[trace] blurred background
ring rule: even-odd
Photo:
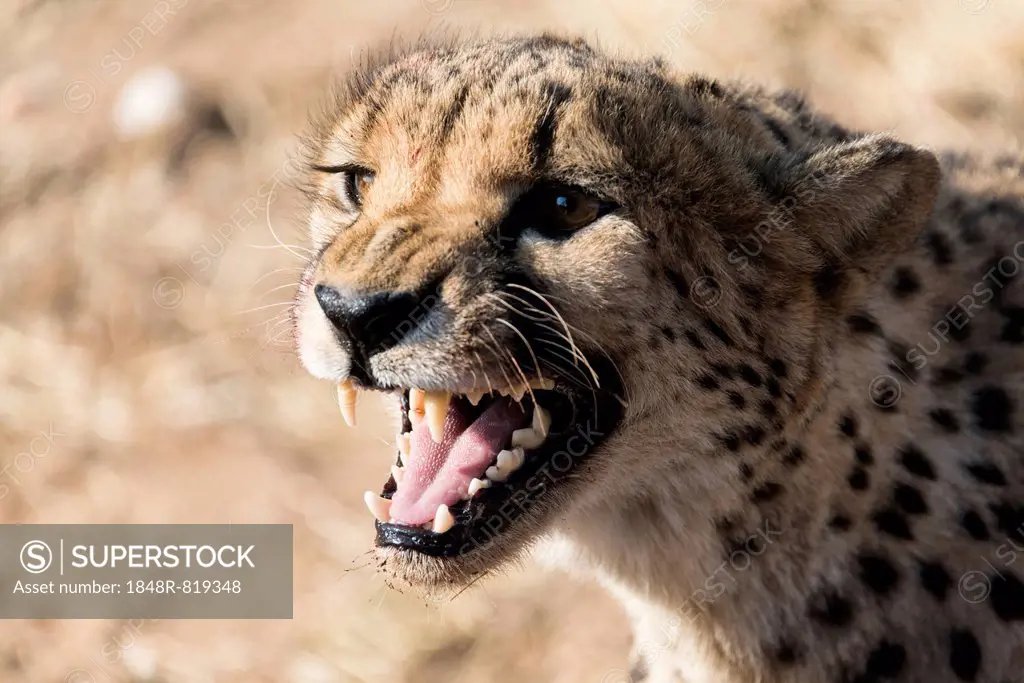
[[[344,428],[330,386],[308,379],[294,355],[286,314],[306,245],[295,190],[297,135],[331,79],[349,68],[370,44],[443,26],[487,32],[547,29],[584,35],[626,55],[659,54],[680,68],[805,90],[817,106],[850,126],[882,130],[930,147],[1016,148],[1024,129],[1024,4],[1015,0],[609,0],[599,3],[565,0],[1,0],[0,19],[0,521],[7,523],[275,522],[295,524],[295,617],[292,621],[0,622],[0,681],[7,683],[207,683],[498,682],[621,683],[630,641],[621,611],[595,587],[529,567],[515,567],[442,604],[389,589],[366,560],[374,529],[359,494],[379,487],[393,456],[393,428],[381,402],[370,396],[359,407],[359,428]]]

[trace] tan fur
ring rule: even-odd
[[[1024,324],[1024,277],[993,278],[990,268],[1002,256],[1024,266],[1024,161],[1016,155],[989,161],[933,154],[878,134],[857,134],[815,114],[797,96],[674,74],[658,62],[621,62],[578,42],[540,37],[417,46],[367,65],[342,89],[310,140],[314,164],[360,163],[378,172],[361,214],[343,209],[331,174],[311,173],[309,193],[316,258],[305,276],[296,306],[301,357],[316,375],[338,381],[350,371],[309,291],[316,282],[365,291],[411,289],[437,279],[453,321],[442,339],[399,345],[372,358],[373,373],[386,384],[457,390],[510,371],[480,331],[504,310],[492,300],[502,272],[516,267],[548,295],[588,356],[610,360],[627,403],[623,420],[583,461],[572,484],[553,488],[491,541],[459,557],[438,559],[394,548],[380,550],[384,570],[413,584],[456,587],[520,554],[540,538],[557,543],[573,568],[588,567],[626,606],[636,628],[635,682],[1012,681],[1024,672],[1023,555],[1005,549],[1011,540],[1024,549],[1024,486]],[[522,191],[541,176],[596,190],[623,207],[563,241],[524,231],[503,257],[493,248],[496,228]],[[558,125],[540,163],[531,139],[546,113],[556,110]],[[956,303],[975,306],[963,328],[928,336]],[[971,538],[961,520],[973,511],[989,538]],[[992,594],[983,599],[963,576],[988,583]],[[983,303],[975,288],[986,276],[992,296]],[[499,344],[512,333],[490,326]]]

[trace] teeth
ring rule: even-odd
[[[467,498],[471,498],[478,492],[483,489],[490,487],[491,481],[487,479],[482,479],[475,478],[471,479],[468,487]]]
[[[482,398],[488,392],[483,390],[477,391],[472,391],[465,394],[466,397],[472,405],[476,406]]]
[[[527,391],[527,387],[524,385],[518,385],[515,387],[510,387],[508,391],[510,396],[517,402],[521,402],[523,398]]]
[[[499,482],[505,481],[509,473],[504,473],[495,466],[489,466],[485,472],[485,475],[489,480]]]
[[[519,468],[523,463],[525,459],[525,455],[522,448],[513,448],[513,449],[500,451],[497,457],[496,464],[497,468],[507,476]]]
[[[519,447],[531,450],[541,445],[545,441],[545,436],[539,433],[531,427],[516,430],[512,432],[511,443],[513,447]]]
[[[393,501],[381,497],[371,491],[364,492],[364,501],[372,514],[378,521],[387,522],[390,517],[390,508]]]
[[[534,432],[540,435],[542,439],[547,437],[550,424],[550,414],[539,405],[535,405],[532,420],[532,428]]]
[[[415,428],[424,417],[425,411],[425,393],[422,389],[411,388],[409,394],[410,407],[409,412],[410,421]]]
[[[400,466],[396,465],[391,465],[391,472],[392,476],[396,483],[396,484],[400,484],[402,482],[405,472],[404,468]]]
[[[544,378],[546,379],[534,379],[530,381],[529,386],[534,389],[549,390],[554,389],[554,381],[550,379]]]
[[[397,437],[396,441],[399,452],[399,459],[402,465],[404,465],[408,462],[411,449],[411,433],[399,433]]]
[[[336,390],[338,403],[344,420],[348,426],[354,427],[356,423],[356,404],[358,397],[358,391],[353,384],[351,378],[338,384]]]
[[[432,529],[434,533],[440,534],[444,533],[453,527],[455,522],[454,518],[445,504],[440,504],[437,509],[433,522]]]
[[[425,409],[427,424],[432,438],[435,443],[440,443],[443,436],[444,426],[452,394],[445,392],[428,392],[425,397]]]

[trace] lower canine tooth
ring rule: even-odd
[[[364,501],[372,514],[378,521],[387,522],[390,518],[390,508],[393,501],[381,497],[371,491],[364,492]]]
[[[444,533],[453,527],[455,522],[454,518],[448,508],[446,504],[440,504],[437,509],[433,522],[432,531],[438,534]]]
[[[468,488],[467,497],[471,498],[478,492],[483,489],[488,488],[491,484],[491,480],[474,478],[470,480]]]
[[[348,426],[353,427],[356,423],[356,405],[358,397],[358,391],[353,384],[352,380],[348,379],[338,384],[336,390],[338,403],[344,420]]]
[[[444,427],[446,417],[451,399],[451,394],[446,392],[428,392],[425,397],[425,415],[428,427],[432,438],[435,443],[440,443],[443,437]]]

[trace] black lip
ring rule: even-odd
[[[521,517],[546,499],[551,488],[558,487],[575,477],[580,465],[588,459],[599,444],[613,432],[622,418],[623,405],[619,397],[620,385],[592,391],[558,385],[552,393],[558,393],[560,400],[552,408],[552,432],[542,446],[529,452],[526,463],[503,483],[483,490],[470,502],[451,509],[456,524],[441,535],[421,528],[376,521],[376,546],[389,546],[418,552],[435,557],[456,557],[489,545],[499,538]],[[408,419],[408,391],[402,394],[403,430],[411,429]],[[396,488],[390,478],[384,488],[383,494],[389,498]],[[602,384],[610,377],[618,377],[612,373],[603,373]]]

